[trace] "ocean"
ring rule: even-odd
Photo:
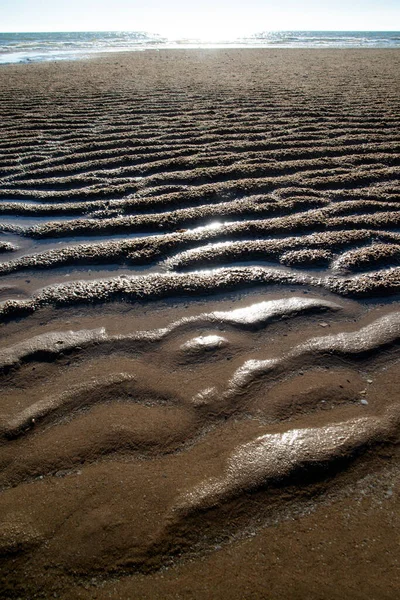
[[[320,48],[400,48],[400,32],[330,31],[292,31],[262,32],[246,37],[210,43],[195,39],[168,39],[156,34],[132,32],[58,32],[0,33],[0,64],[18,63],[83,58],[101,52],[134,51],[149,49],[193,48],[233,47]]]

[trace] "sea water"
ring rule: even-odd
[[[0,33],[0,64],[15,63],[34,61],[73,59],[87,57],[94,53],[153,49],[229,47],[236,48],[254,47],[281,48],[400,48],[400,32],[388,32],[292,31],[262,32],[246,37],[225,40],[209,43],[196,39],[169,39],[156,34],[141,32],[108,32],[104,32]]]

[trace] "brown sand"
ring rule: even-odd
[[[398,443],[400,427],[400,286],[399,107],[400,55],[399,51],[214,50],[123,53],[83,61],[9,66],[0,68],[0,317],[1,321],[0,376],[0,595],[5,598],[138,599],[396,599],[400,596]]]

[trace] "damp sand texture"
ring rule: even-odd
[[[400,329],[400,50],[228,50],[122,52],[80,61],[7,66],[0,68],[0,555],[0,595],[5,598],[141,599],[396,600],[400,595],[399,535]]]

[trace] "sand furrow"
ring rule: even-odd
[[[9,597],[134,598],[210,597],[223,598],[305,596],[398,598],[394,540],[398,498],[394,490],[399,438],[400,270],[399,54],[393,50],[180,50],[109,54],[87,60],[6,66],[0,69],[0,356],[0,578]],[[346,573],[356,584],[344,593],[338,582]],[[230,573],[230,585],[218,588],[222,573]],[[194,580],[203,586],[201,594],[192,593]]]

